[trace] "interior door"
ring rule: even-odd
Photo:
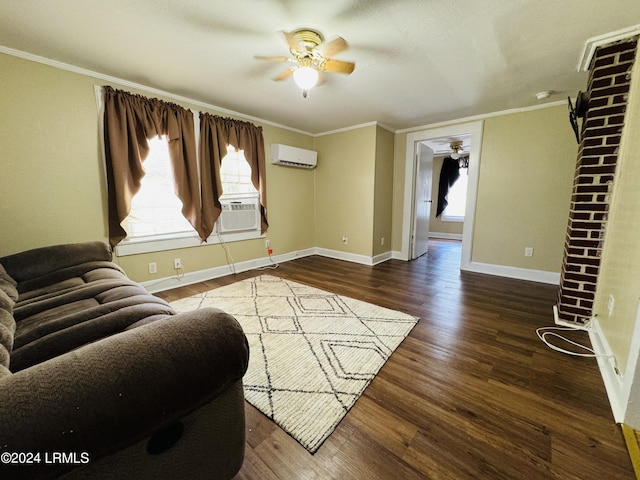
[[[416,181],[414,190],[415,194],[414,201],[414,222],[412,236],[412,252],[411,259],[415,259],[426,253],[428,249],[429,229],[432,199],[431,200],[432,186],[433,158],[434,152],[428,146],[418,142],[416,156]]]

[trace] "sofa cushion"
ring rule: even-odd
[[[110,278],[120,278],[125,275],[123,270],[116,264],[108,261],[90,261],[70,266],[21,281],[16,285],[22,302],[29,297],[34,297],[49,293],[54,295],[66,288],[73,285],[80,285],[88,281],[98,280],[95,278],[91,278],[91,273],[102,269],[111,273]]]
[[[112,253],[110,248],[106,243],[96,241],[83,243],[58,245],[39,248],[3,257],[0,260],[9,275],[17,282],[21,284],[28,280],[55,272],[68,267],[92,261],[112,261]]]
[[[13,311],[17,326],[11,359],[11,371],[16,372],[76,349],[82,346],[124,331],[148,318],[156,320],[175,315],[175,311],[163,300],[148,293],[142,286],[128,278],[117,265],[110,262],[88,262],[69,267],[18,283],[20,294]],[[24,290],[24,283],[32,286],[33,290]],[[43,282],[41,278],[47,278],[50,283]]]
[[[2,264],[0,264],[0,290],[5,292],[13,301],[16,301],[18,297],[18,292],[16,287],[17,283],[11,276],[7,273]]]
[[[4,290],[0,289],[0,377],[10,373],[8,369],[10,364],[10,357],[13,347],[16,324],[12,314],[14,300],[10,298]]]

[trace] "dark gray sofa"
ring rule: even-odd
[[[101,242],[46,247],[0,258],[0,478],[232,478],[241,467],[244,455],[245,430],[242,379],[248,365],[248,344],[242,329],[233,317],[215,308],[177,314],[166,302],[146,292],[142,286],[130,280],[112,260],[111,248]]]

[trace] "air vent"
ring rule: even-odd
[[[222,211],[219,220],[219,229],[220,233],[245,231],[258,229],[259,225],[259,218],[257,204],[257,199],[227,202],[221,202]]]

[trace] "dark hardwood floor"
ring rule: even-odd
[[[276,270],[246,272],[158,294],[169,301],[263,273],[275,275],[418,316],[421,320],[392,356],[334,432],[313,456],[253,407],[246,403],[247,437],[245,462],[236,479],[535,479],[602,480],[635,478],[620,428],[614,421],[595,359],[571,357],[548,349],[536,336],[535,328],[553,325],[552,306],[555,302],[558,287],[459,271],[460,245],[457,241],[431,241],[428,254],[412,262],[390,261],[371,267],[315,256],[284,263]],[[579,340],[589,343],[585,333]]]

